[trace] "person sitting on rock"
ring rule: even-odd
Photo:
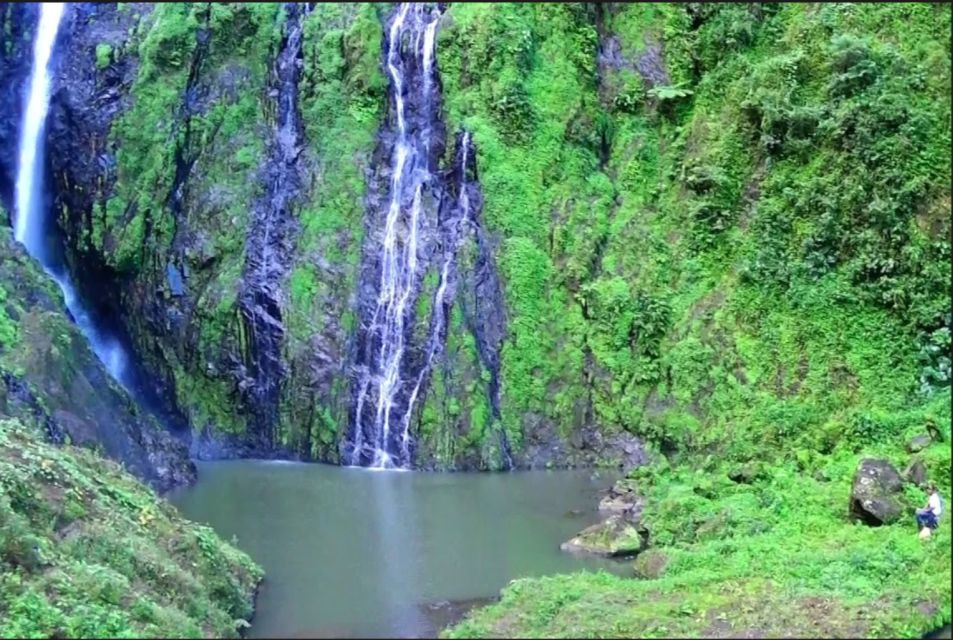
[[[942,505],[941,500],[936,488],[935,484],[932,483],[927,486],[928,500],[926,507],[916,511],[916,519],[918,524],[921,528],[936,529],[938,525],[938,520],[942,510]]]

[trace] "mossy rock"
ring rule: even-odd
[[[916,436],[909,441],[906,446],[907,451],[911,453],[917,453],[927,448],[932,442],[931,436],[926,434],[922,434]]]
[[[868,458],[862,460],[855,473],[850,502],[850,512],[856,518],[872,526],[895,523],[902,515],[902,506],[900,499],[903,483],[901,476],[891,464],[884,460]]]
[[[622,557],[636,555],[645,547],[645,533],[639,530],[636,525],[620,516],[611,516],[604,520],[585,529],[560,547],[563,551],[611,557]]]
[[[655,579],[661,577],[664,573],[669,561],[669,557],[663,550],[655,549],[651,549],[639,554],[633,564],[634,573],[636,577],[644,579]]]

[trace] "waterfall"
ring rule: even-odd
[[[127,355],[117,340],[99,329],[83,306],[65,270],[57,267],[55,260],[47,248],[46,222],[47,216],[45,181],[45,128],[50,98],[50,62],[65,3],[40,3],[41,13],[34,45],[33,64],[28,92],[25,97],[22,128],[19,144],[19,159],[15,189],[16,216],[15,221],[15,238],[58,284],[63,294],[65,303],[76,323],[89,341],[94,351],[113,377],[123,384],[127,365]]]
[[[462,235],[453,227],[470,224],[471,214],[467,177],[467,170],[470,148],[470,132],[463,132],[460,144],[460,170],[459,191],[456,207],[456,216],[452,217],[444,236],[446,244],[438,287],[434,296],[433,313],[430,330],[430,337],[424,362],[417,377],[415,385],[409,397],[407,408],[404,414],[401,438],[401,452],[405,460],[409,459],[411,442],[410,427],[414,407],[425,379],[431,371],[434,359],[438,354],[443,341],[443,336],[447,321],[445,305],[451,272]]]
[[[424,189],[431,189],[434,178],[431,163],[431,123],[438,98],[434,80],[434,46],[439,12],[418,3],[402,3],[398,9],[388,30],[385,64],[394,100],[396,138],[393,146],[388,201],[380,252],[380,278],[374,311],[367,328],[369,344],[377,346],[369,361],[362,366],[355,405],[353,448],[350,463],[366,463],[375,468],[399,468],[410,462],[398,440],[407,441],[401,418],[411,407],[403,406],[404,382],[401,377],[401,368],[407,349],[407,322],[422,273],[420,261]],[[365,417],[365,407],[369,402],[373,410]]]

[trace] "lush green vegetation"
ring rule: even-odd
[[[860,458],[878,454],[905,468],[904,442],[931,421],[944,427],[947,439],[926,452],[929,473],[949,496],[949,343],[950,10],[941,5],[630,5],[614,7],[476,4],[453,7],[441,32],[440,59],[450,119],[475,132],[488,224],[504,237],[500,262],[508,303],[510,335],[504,355],[504,417],[513,436],[526,433],[528,416],[542,413],[569,431],[580,404],[589,406],[602,429],[625,429],[651,441],[657,461],[632,479],[648,500],[644,522],[666,564],[663,578],[641,581],[582,575],[516,583],[505,592],[503,602],[477,614],[450,635],[670,635],[752,630],[767,634],[918,634],[950,619],[949,527],[925,546],[916,539],[912,520],[874,531],[849,523],[847,505],[852,475]],[[593,42],[598,29],[607,56],[598,73]],[[812,627],[813,611],[829,611],[829,628]],[[924,498],[911,488],[910,510]],[[738,485],[728,476],[752,476]]]
[[[890,437],[864,448],[842,440],[828,456],[796,452],[763,461],[748,472],[748,484],[730,480],[738,469],[714,455],[675,459],[671,468],[645,468],[631,479],[648,500],[645,523],[651,533],[651,549],[636,559],[632,578],[586,573],[516,581],[504,590],[501,602],[479,611],[447,634],[451,637],[658,637],[741,636],[749,632],[768,637],[918,637],[950,621],[951,544],[949,517],[941,518],[941,526],[927,542],[918,539],[912,510],[926,503],[925,494],[911,485],[907,490],[907,516],[896,525],[873,528],[849,520],[847,511],[852,475],[860,458],[872,455],[887,458],[903,469],[912,459]],[[919,454],[944,497],[950,496],[950,397],[947,391],[922,410],[881,417],[883,426],[905,435],[919,433],[928,418],[946,426],[945,439]]]
[[[505,290],[507,323],[501,374],[501,425],[491,416],[485,378],[463,317],[453,312],[446,352],[450,367],[437,369],[418,424],[423,457],[449,467],[466,457],[487,468],[499,465],[496,434],[501,427],[518,456],[530,441],[570,438],[584,428],[644,435],[666,452],[701,446],[726,430],[762,434],[784,417],[808,432],[844,418],[851,406],[891,412],[949,384],[949,156],[949,55],[942,42],[950,15],[940,4],[877,8],[860,5],[545,5],[451,4],[441,22],[437,51],[449,141],[464,127],[473,133],[485,205],[482,214]],[[83,242],[119,275],[123,310],[150,309],[155,295],[176,324],[136,311],[126,321],[149,365],[173,382],[177,402],[198,428],[255,439],[244,414],[240,367],[249,363],[249,342],[236,305],[251,207],[261,192],[261,165],[275,111],[268,71],[280,44],[284,12],[272,5],[192,4],[147,11],[123,47],[97,47],[97,61],[133,59],[138,65],[129,103],[111,129],[118,160],[114,186],[107,180]],[[273,444],[316,458],[335,460],[350,397],[343,364],[353,332],[368,182],[373,179],[375,137],[386,114],[386,80],[379,64],[387,5],[319,3],[305,18],[298,105],[304,130],[305,193],[297,205],[296,253],[282,300],[287,370]],[[184,299],[171,295],[168,268],[180,271],[188,285]],[[418,330],[426,325],[431,277],[419,302]]]
[[[922,382],[923,392],[949,384],[948,212],[949,62],[942,40],[950,14],[940,7],[879,8],[841,5],[792,7],[647,5],[619,8],[600,16],[604,38],[617,37],[624,62],[596,74],[594,9],[583,5],[542,6],[473,4],[453,8],[441,33],[440,57],[450,121],[473,130],[478,147],[487,223],[505,238],[500,259],[511,319],[504,364],[505,419],[516,443],[528,414],[540,413],[570,429],[574,406],[590,401],[600,425],[648,435],[672,449],[685,445],[702,424],[749,424],[760,433],[786,405],[817,427],[835,411],[859,402],[902,407]],[[654,57],[670,84],[692,88],[653,94],[633,68],[642,57]],[[883,380],[884,369],[907,373]],[[898,20],[908,36],[895,38]]]
[[[538,441],[569,441],[586,429],[637,435],[648,443],[653,462],[627,479],[647,499],[644,520],[653,549],[637,562],[638,580],[586,574],[516,582],[498,604],[475,614],[450,635],[625,635],[716,634],[915,635],[950,619],[950,518],[929,542],[916,540],[911,521],[874,529],[850,522],[846,509],[852,475],[862,457],[883,457],[902,469],[918,458],[950,497],[950,7],[940,4],[561,4],[452,3],[441,20],[437,50],[448,138],[466,128],[475,140],[485,226],[505,295],[506,337],[502,353],[500,421],[491,412],[485,372],[459,303],[452,310],[446,354],[419,415],[420,459],[448,468],[463,460],[488,469],[500,465],[497,436],[501,428],[518,457]],[[99,259],[119,285],[127,323],[148,367],[167,376],[194,427],[249,439],[240,386],[250,344],[236,305],[251,207],[261,193],[261,168],[276,109],[269,79],[286,15],[276,4],[156,4],[121,47],[99,43],[92,58],[100,72],[126,58],[138,64],[128,106],[112,127],[116,175],[95,185],[99,201],[74,249]],[[387,113],[387,83],[380,67],[385,5],[319,3],[305,18],[298,105],[303,125],[305,192],[297,209],[296,253],[283,302],[288,365],[274,445],[314,458],[335,460],[350,399],[346,365],[352,336],[369,180],[379,180],[376,136]],[[93,613],[109,633],[223,630],[247,613],[227,588],[194,586],[146,594],[152,614],[115,606],[140,590],[137,564],[118,565],[142,540],[111,537],[109,570],[67,565],[80,576],[98,570],[115,589]],[[77,596],[44,571],[11,582],[17,566],[1,602],[37,608],[29,620],[56,620],[28,632],[85,632],[68,608]],[[10,532],[54,540],[61,495],[47,502],[0,503]],[[7,284],[0,288],[0,352],[13,367],[27,306]],[[903,445],[934,424],[944,439],[912,457]],[[72,488],[81,484],[60,452],[43,450]],[[430,273],[418,305],[418,330],[425,324],[435,280]],[[187,275],[187,295],[171,292],[169,267]],[[42,347],[66,352],[66,341],[37,330]],[[10,426],[8,440],[33,448],[23,431]],[[143,494],[122,507],[141,511],[154,499]],[[911,484],[904,505],[911,510],[924,496]],[[80,497],[86,510],[116,497]],[[178,568],[181,548],[161,547]],[[139,522],[136,536],[155,534]]]
[[[85,448],[48,445],[33,431],[10,419],[0,420],[0,636],[9,637],[234,637],[252,615],[252,596],[263,573],[245,554],[219,539],[211,529],[183,520],[174,508],[117,466]]]

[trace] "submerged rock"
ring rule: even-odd
[[[850,512],[852,516],[872,526],[879,526],[897,521],[902,516],[902,506],[898,497],[903,487],[903,481],[897,470],[888,461],[869,458],[862,460],[855,474],[850,499]]]
[[[500,600],[498,596],[472,598],[463,600],[443,600],[424,604],[417,606],[428,626],[427,635],[433,637],[437,637],[443,629],[458,623],[473,609],[490,605]]]

